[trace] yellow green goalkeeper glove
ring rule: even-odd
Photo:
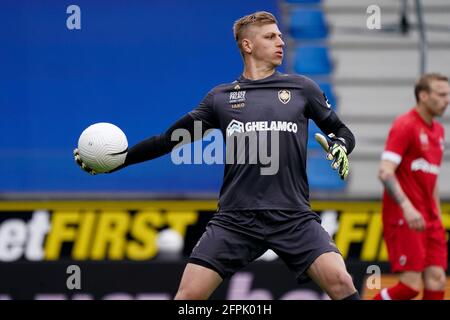
[[[327,159],[332,161],[331,165],[334,170],[339,169],[338,171],[341,179],[345,180],[347,178],[349,171],[349,164],[346,147],[340,143],[334,142],[329,143],[326,137],[321,134],[317,133],[315,135],[316,142],[317,141],[327,153]],[[340,140],[335,138],[334,141]]]

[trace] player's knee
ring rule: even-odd
[[[341,299],[346,297],[350,295],[356,291],[353,282],[352,278],[348,272],[339,271],[332,276],[328,277],[328,292],[333,299]]]
[[[426,286],[428,289],[437,290],[445,290],[446,280],[445,272],[435,271],[436,272],[431,272],[426,275],[425,282]]]
[[[445,273],[443,273],[439,275],[437,282],[438,286],[440,290],[444,290],[446,285],[446,278]]]

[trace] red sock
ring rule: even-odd
[[[380,291],[373,299],[374,300],[410,300],[417,296],[419,292],[402,283],[403,282],[398,282],[398,284],[390,288],[385,288]]]
[[[423,300],[443,300],[444,298],[444,291],[434,291],[426,289],[424,289]]]

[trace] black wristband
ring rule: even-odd
[[[351,153],[355,146],[355,139],[353,133],[349,129],[337,116],[333,111],[329,116],[318,123],[317,124],[321,130],[327,134],[333,142],[338,143],[344,146],[347,150],[347,154]],[[330,134],[335,135],[330,137]]]

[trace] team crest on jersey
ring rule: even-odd
[[[407,260],[407,256],[405,255],[401,255],[399,258],[399,263],[402,267],[403,266],[406,264]]]
[[[281,103],[286,104],[290,101],[291,97],[291,92],[289,90],[283,89],[278,92],[278,97]]]
[[[420,133],[420,136],[419,136],[421,144],[424,145],[428,145],[429,141],[428,139],[428,135],[422,130]]]

